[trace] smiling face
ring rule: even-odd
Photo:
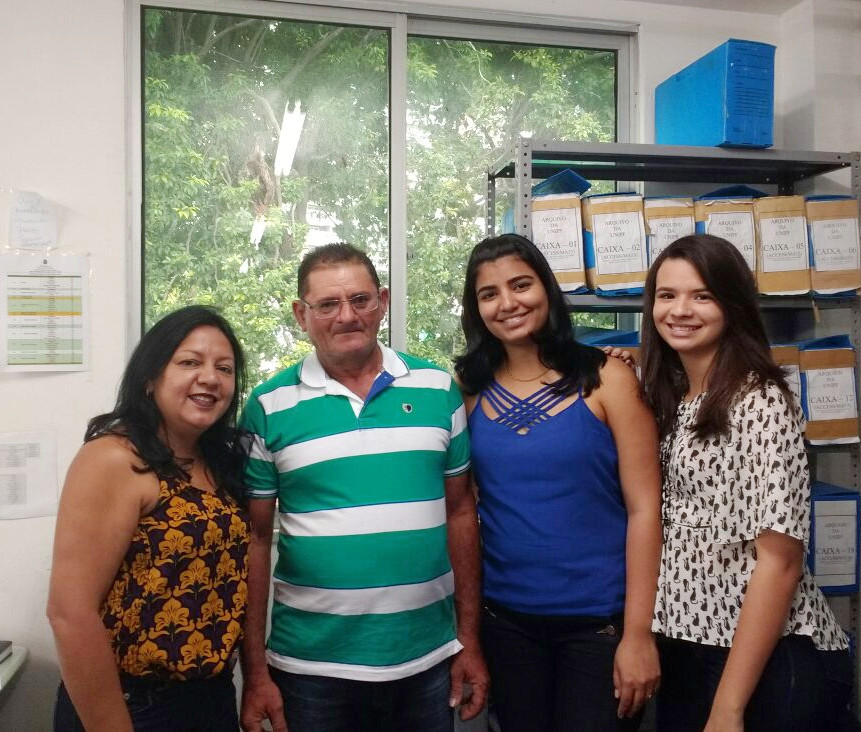
[[[215,326],[201,326],[192,330],[179,345],[158,377],[152,383],[152,397],[162,417],[163,438],[179,457],[187,457],[192,454],[197,439],[219,419],[228,409],[235,390],[235,367],[233,350],[226,336]]]
[[[543,328],[548,319],[549,307],[547,293],[543,284],[534,270],[517,256],[507,255],[480,265],[476,278],[476,292],[479,314],[488,330],[505,345],[531,341],[534,334]]]
[[[380,325],[386,313],[388,304],[388,291],[384,288],[379,289],[379,306],[370,312],[356,313],[352,306],[342,301],[336,315],[327,319],[317,318],[308,305],[317,305],[328,300],[346,300],[361,295],[377,298],[377,288],[368,270],[363,264],[355,262],[345,262],[340,264],[319,266],[309,273],[303,298],[293,302],[294,314],[300,326],[308,335],[324,368],[335,368],[343,366],[361,366],[373,359],[378,351],[377,340]]]
[[[685,259],[668,258],[661,265],[656,275],[656,289],[652,313],[657,332],[664,341],[679,354],[683,361],[687,357],[713,359],[717,351],[725,329],[725,318],[722,308],[707,287],[696,268]]]

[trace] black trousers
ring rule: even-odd
[[[791,635],[781,638],[774,650],[746,709],[745,732],[835,732],[854,728],[848,709],[852,684],[852,672],[849,651],[818,651],[809,637]],[[659,644],[662,673],[662,681],[657,697],[657,732],[701,732],[707,720],[713,699],[730,649],[661,637]]]
[[[492,703],[502,732],[631,732],[638,729],[641,715],[620,721],[617,716],[618,700],[614,698],[613,663],[621,632],[621,618],[575,618],[521,614],[488,602],[485,608],[482,623],[482,647],[490,671]]]
[[[160,681],[121,675],[121,684],[135,732],[237,732],[239,724],[235,692],[231,671],[227,671],[214,678],[188,681]],[[58,692],[54,720],[54,732],[84,732],[84,728],[65,687],[61,682]]]

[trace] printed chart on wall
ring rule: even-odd
[[[56,438],[53,433],[43,432],[0,433],[0,520],[55,515],[57,511],[58,489],[56,466]]]
[[[87,262],[86,256],[50,256],[2,254],[0,260],[0,371],[75,371],[87,369],[88,363]]]

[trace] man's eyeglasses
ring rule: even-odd
[[[361,315],[375,311],[379,307],[380,301],[378,291],[371,294],[358,294],[346,299],[329,299],[323,300],[314,304],[309,303],[303,299],[301,301],[309,308],[316,319],[332,319],[338,315],[344,302],[349,304],[353,311],[357,314]]]

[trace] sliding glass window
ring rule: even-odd
[[[248,351],[252,384],[309,353],[310,346],[293,319],[290,304],[296,296],[296,270],[304,252],[322,243],[347,240],[367,250],[385,282],[393,285],[391,342],[448,367],[462,347],[458,307],[468,250],[484,236],[486,169],[496,151],[524,131],[543,138],[601,141],[618,140],[628,121],[620,122],[620,84],[627,73],[625,41],[621,36],[589,35],[589,43],[559,41],[557,32],[468,24],[436,24],[396,14],[368,13],[275,3],[230,4],[230,13],[208,12],[226,3],[209,3],[206,11],[140,6],[142,154],[140,158],[142,317],[145,328],[166,312],[194,301],[216,304],[236,328]],[[251,14],[262,9],[292,17],[262,17]],[[504,218],[504,191],[497,219]],[[349,12],[350,24],[338,20]]]
[[[143,202],[143,285],[145,327],[171,309],[193,302],[215,303],[236,328],[248,352],[251,383],[307,354],[311,348],[292,316],[298,261],[308,248],[339,240],[355,241],[367,250],[385,280],[389,266],[389,32],[382,29],[152,8],[143,10]]]

